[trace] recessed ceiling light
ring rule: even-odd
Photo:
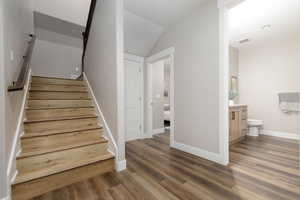
[[[269,24],[267,24],[261,27],[262,30],[270,29],[271,27],[271,25]]]

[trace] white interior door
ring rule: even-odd
[[[142,134],[142,87],[141,89],[142,85],[141,83],[142,79],[142,69],[141,71],[142,66],[141,63],[133,61],[127,60],[125,60],[126,80],[126,86],[125,90],[126,96],[126,141],[133,140],[140,138],[141,138]]]

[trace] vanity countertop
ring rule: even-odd
[[[246,107],[248,105],[244,104],[233,104],[235,105],[230,105],[229,108],[243,107]]]

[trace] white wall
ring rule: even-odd
[[[72,74],[75,77],[80,75],[81,71],[82,42],[82,39],[73,37],[66,35],[57,33],[43,29],[37,28],[36,30],[37,40],[35,44],[34,50],[32,58],[32,71],[34,75],[44,76],[49,77],[72,78]],[[75,69],[78,68],[78,71]]]
[[[125,52],[135,55],[141,56],[144,57],[148,55],[161,35],[163,31],[163,27],[152,22],[148,20],[142,18],[127,11],[124,11],[124,48]]]
[[[296,114],[285,114],[279,109],[278,98],[278,92],[296,91],[300,92],[300,81],[299,77],[300,73],[300,38],[295,36],[289,36],[286,38],[281,38],[277,40],[273,40],[256,47],[246,48],[242,48],[240,51],[239,61],[240,73],[240,103],[247,104],[248,108],[249,118],[264,120],[264,129],[266,130],[290,133],[300,134],[300,113]]]
[[[159,129],[164,128],[164,64],[165,62],[166,61],[162,60],[155,63],[153,63],[152,68],[152,97],[153,105],[152,109],[153,109],[152,121],[153,125],[153,129]]]
[[[8,192],[6,171],[7,167],[6,160],[7,155],[5,153],[5,101],[4,103],[5,97],[5,89],[4,82],[5,84],[4,65],[4,47],[3,43],[1,43],[0,48],[0,158],[1,156],[0,163],[0,181],[1,185],[0,190],[0,199],[6,197]],[[0,41],[3,41],[3,11],[4,6],[3,5],[3,1],[0,1]]]
[[[217,154],[219,153],[219,142],[220,138],[219,133],[219,11],[217,5],[217,1],[210,1],[205,4],[193,12],[193,14],[181,20],[181,22],[167,30],[165,34],[161,37],[152,53],[156,53],[171,46],[175,47],[174,63],[175,83],[175,141],[199,149]]]
[[[30,38],[29,39],[28,33],[33,33],[33,16],[31,4],[31,1],[24,1],[11,0],[7,1],[4,1],[4,42],[5,70],[5,87],[7,88],[11,83],[17,79],[23,59],[23,56],[27,47],[27,42]],[[18,92],[6,93],[6,104],[5,108],[6,118],[6,148],[7,152],[11,152],[13,138],[15,137],[16,124],[20,109],[23,92]],[[11,54],[14,54],[13,59],[11,59]]]
[[[23,58],[29,39],[28,34],[33,32],[33,15],[32,11],[33,9],[32,2],[28,0],[19,1],[15,0],[6,0],[1,2],[1,22],[1,50],[3,47],[3,52],[0,52],[0,56],[1,60],[0,67],[4,67],[4,73],[2,70],[0,74],[1,87],[4,87],[4,101],[5,107],[3,112],[3,96],[0,100],[1,110],[1,114],[4,114],[5,122],[5,131],[1,130],[1,140],[5,145],[1,144],[1,160],[0,164],[5,165],[4,168],[7,169],[8,159],[12,151],[13,141],[16,135],[15,133],[22,100],[24,93],[23,91],[8,93],[7,88],[11,83],[17,79]],[[1,180],[1,189],[6,190],[5,180]],[[2,158],[4,149],[4,158]],[[3,170],[3,166],[1,166],[1,170]],[[3,93],[3,88],[0,89]],[[4,174],[6,177],[6,170]],[[3,119],[1,116],[0,120]],[[1,127],[3,129],[2,124]]]
[[[66,21],[74,23],[79,25],[86,26],[86,24],[88,16],[89,8],[91,0],[39,0],[34,0],[34,10],[44,14],[52,16]]]
[[[114,138],[116,140],[119,150],[118,160],[125,160],[125,133],[122,124],[125,117],[123,104],[119,102],[118,98],[122,99],[120,91],[125,91],[120,87],[124,86],[124,78],[124,74],[121,70],[123,69],[123,39],[122,41],[123,33],[123,13],[122,1],[120,0],[110,0],[108,1],[98,1],[88,43],[86,55],[86,63],[85,72],[90,83],[94,91],[95,95]],[[122,80],[121,85],[118,81]],[[122,10],[119,10],[120,6]]]

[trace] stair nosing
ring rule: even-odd
[[[110,153],[107,149],[105,154],[101,156],[103,158],[94,159],[88,162],[84,163],[82,163],[75,165],[67,167],[66,167],[63,169],[58,170],[54,170],[54,172],[48,173],[44,175],[40,175],[39,177],[31,178],[26,178],[28,179],[22,178],[25,180],[18,180],[18,175],[13,185],[19,184],[30,181],[35,180],[40,178],[49,176],[60,173],[80,167],[92,164],[98,162],[104,161],[106,160],[113,159],[115,156]]]
[[[66,121],[78,119],[87,119],[94,118],[98,118],[98,117],[96,114],[95,116],[83,117],[81,117],[73,119],[63,119],[53,120],[39,121],[28,122],[24,121],[25,124],[32,123],[40,123],[50,121]]]
[[[29,111],[34,110],[46,110],[61,109],[69,109],[84,108],[96,108],[93,106],[81,106],[77,107],[73,106],[75,107],[43,107],[37,108],[39,107],[35,108],[28,107],[25,109]]]
[[[84,131],[100,130],[103,130],[103,125],[98,125],[101,127],[97,128],[85,129],[72,131],[60,132],[55,133],[51,133],[39,135],[33,135],[26,133],[22,136],[21,137],[20,139],[23,140],[21,139],[26,139],[40,137],[48,136],[57,135],[71,133],[79,132]]]
[[[37,76],[31,76],[34,77],[48,79],[53,79],[64,80],[77,81],[81,82],[79,81],[84,82],[84,80],[70,79],[65,78],[51,77]]]
[[[38,92],[43,93],[90,93],[87,91],[62,91],[48,90],[31,90],[30,88],[29,92],[32,93]]]
[[[40,99],[28,97],[28,100],[75,100],[73,101],[78,100],[93,100],[90,98],[79,98],[73,99],[75,98],[61,99],[53,99],[55,98],[51,99],[53,98],[48,99],[50,98],[44,99],[45,98]]]
[[[20,157],[19,155],[16,159],[17,159],[17,160],[25,158],[33,157],[43,155],[50,153],[58,152],[67,150],[74,149],[87,146],[93,145],[97,144],[108,143],[108,140],[104,138],[104,140],[95,141],[83,144],[76,146],[61,148],[56,148],[55,150],[47,151],[40,153],[33,154],[29,155],[21,156],[23,155],[21,151]],[[28,139],[30,138],[25,138]],[[100,136],[99,138],[101,138]]]
[[[86,84],[85,83],[81,85],[77,85],[63,84],[56,84],[52,83],[54,84],[48,83],[41,83],[43,82],[39,83],[35,82],[30,82],[31,84],[29,85],[34,86],[40,86],[38,85],[47,86],[66,86],[79,87],[83,87],[87,88]]]

